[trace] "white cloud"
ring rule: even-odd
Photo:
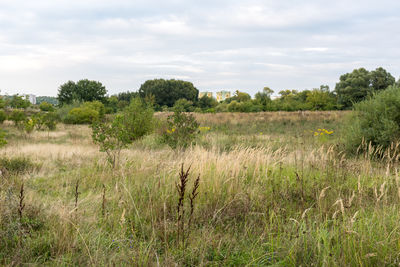
[[[137,89],[146,79],[162,77],[188,79],[201,89],[213,90],[230,88],[246,90],[253,94],[267,85],[278,91],[287,88],[305,89],[329,82],[332,88],[340,75],[360,66],[373,69],[381,65],[397,77],[400,72],[400,64],[397,59],[400,55],[397,46],[399,42],[400,2],[393,0],[380,0],[329,1],[315,0],[307,1],[249,0],[244,2],[237,0],[205,1],[183,0],[163,1],[157,0],[117,1],[95,0],[69,1],[65,0],[9,1],[0,1],[0,88],[6,88],[9,93],[25,90],[38,94],[55,95],[60,84],[70,79],[90,78],[102,81],[112,94],[124,90]]]

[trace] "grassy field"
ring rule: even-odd
[[[399,266],[400,259],[400,179],[397,174],[398,158],[388,154],[380,160],[373,159],[373,151],[355,156],[348,156],[340,149],[345,112],[277,112],[251,114],[229,113],[195,115],[202,126],[211,128],[203,131],[196,143],[184,151],[175,151],[160,143],[156,133],[142,139],[123,151],[117,167],[112,169],[99,149],[91,141],[91,131],[88,126],[60,125],[55,132],[34,132],[29,135],[21,133],[10,123],[3,125],[9,134],[8,145],[1,149],[0,206],[0,265],[62,266],[316,266]],[[179,220],[177,214],[179,198],[176,186],[182,166],[185,172],[190,165],[186,196],[190,196],[196,177],[200,177],[198,192],[191,209],[189,198],[184,199],[184,216]],[[155,114],[160,118],[165,118],[166,114]]]

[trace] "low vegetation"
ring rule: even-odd
[[[400,228],[399,127],[398,108],[400,104],[399,87],[391,86],[355,105],[355,111],[312,111],[247,113],[231,112],[215,114],[185,111],[190,101],[178,101],[171,112],[153,112],[157,107],[152,96],[134,97],[116,109],[117,114],[108,114],[110,102],[92,101],[69,103],[55,110],[31,107],[5,108],[7,119],[2,124],[0,137],[0,265],[123,266],[377,266],[395,266],[400,264]],[[235,98],[221,104],[230,107],[253,100],[238,92]],[[81,125],[81,119],[70,121],[72,114],[97,114],[86,121],[90,125]],[[267,91],[257,97],[268,104]]]

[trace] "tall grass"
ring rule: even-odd
[[[236,126],[232,124],[233,134],[212,126],[210,131],[202,136],[204,140],[183,151],[175,151],[165,146],[151,146],[150,140],[122,151],[120,168],[111,170],[90,139],[90,131],[83,130],[80,138],[65,138],[76,129],[72,126],[59,129],[53,140],[46,141],[47,137],[33,136],[37,142],[20,141],[2,149],[3,153],[23,156],[41,164],[42,168],[0,180],[0,245],[0,265],[29,265],[154,266],[301,266],[354,266],[399,265],[400,213],[400,184],[398,161],[394,160],[392,154],[376,159],[363,150],[357,157],[347,157],[336,144],[340,141],[340,115],[331,125],[335,133],[326,140],[314,136],[310,128],[326,127],[326,118],[320,112],[308,125],[285,128],[284,134],[273,130],[273,125],[261,126],[272,130],[261,134],[235,132]],[[184,235],[190,234],[183,246],[177,231],[177,205],[179,198],[176,186],[179,177],[186,173],[182,166],[191,166],[185,189],[186,207],[185,216],[190,215],[184,223]],[[23,236],[19,238],[18,201],[21,181],[24,181]],[[202,179],[197,182],[198,192],[193,190],[193,183],[199,174]],[[196,195],[195,208],[191,209],[191,200]],[[277,118],[277,126],[285,127]],[[74,190],[79,179],[79,189]],[[17,241],[22,239],[20,248]]]

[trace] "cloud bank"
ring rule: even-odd
[[[360,67],[372,69],[382,66],[398,78],[400,74],[399,51],[396,45],[400,43],[400,17],[397,12],[400,8],[400,2],[395,0],[367,1],[328,1],[322,0],[303,1],[297,0],[279,1],[275,0],[253,1],[226,0],[218,1],[200,1],[118,0],[114,1],[92,0],[80,1],[50,0],[24,1],[20,0],[0,1],[0,90],[4,93],[33,93],[39,95],[56,95],[58,86],[66,81],[86,78],[101,81],[107,88],[110,94],[128,90],[137,90],[145,80],[156,78],[176,78],[190,81],[202,91],[233,90],[243,90],[252,94],[267,86],[277,91],[285,89],[310,89],[326,83],[333,88],[340,75]]]

